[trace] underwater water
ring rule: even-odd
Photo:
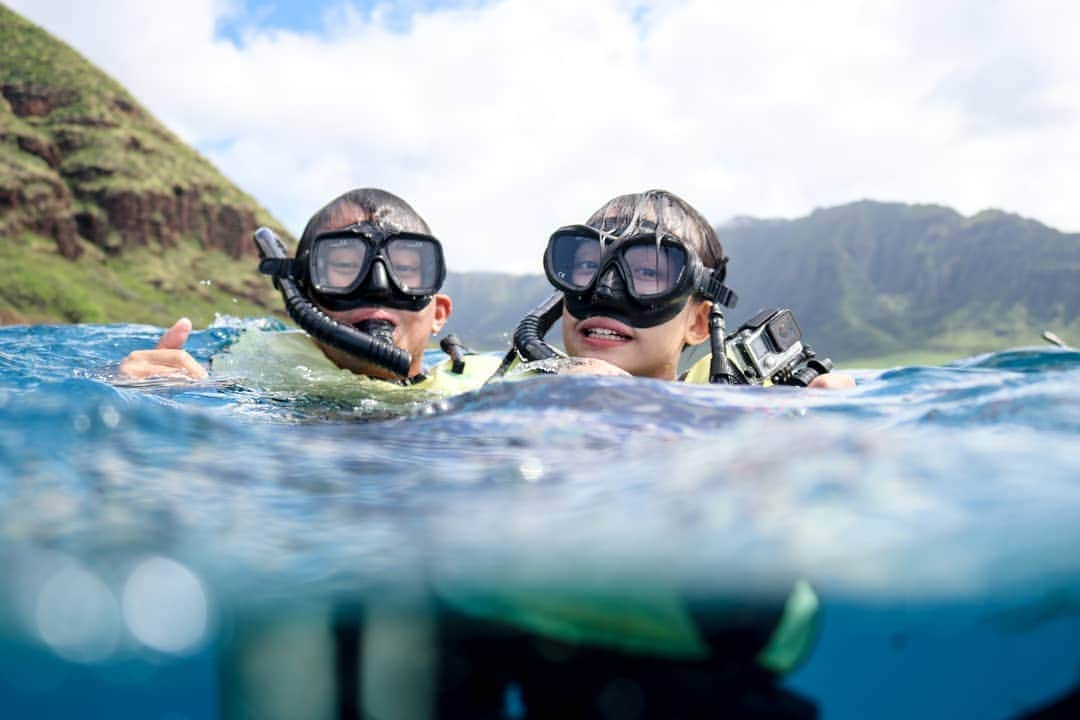
[[[202,362],[213,362],[212,381],[117,384],[115,363],[129,351],[152,346],[161,329],[133,325],[0,327],[0,703],[4,717],[110,716],[188,718],[242,716],[262,698],[285,715],[340,717],[330,680],[344,637],[393,664],[434,662],[422,633],[433,597],[468,614],[517,620],[558,638],[633,653],[648,645],[672,656],[694,651],[693,631],[651,625],[688,595],[709,613],[807,581],[821,599],[820,625],[812,651],[781,683],[826,718],[1013,718],[1050,706],[1069,714],[1080,677],[1080,351],[1050,347],[1009,350],[943,366],[855,372],[858,388],[839,392],[693,386],[625,378],[542,377],[497,384],[450,399],[423,398],[274,357],[275,344],[289,335],[275,321],[224,321],[192,336],[187,348]],[[424,716],[425,679],[380,702],[390,716]],[[649,702],[629,691],[581,716],[641,717]],[[382,617],[382,643],[342,633],[334,617]],[[501,717],[531,717],[529,692],[510,682],[503,690]],[[399,680],[380,678],[365,660],[364,691],[373,696]]]

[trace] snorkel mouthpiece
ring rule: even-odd
[[[372,319],[362,321],[355,326],[358,331],[368,334],[374,339],[385,344],[393,346],[393,339],[392,335],[394,328],[393,324],[385,320]]]
[[[302,292],[291,275],[279,267],[287,263],[268,263],[262,262],[259,269],[273,275],[275,285],[281,292],[287,310],[291,318],[314,338],[326,344],[386,370],[400,378],[407,378],[412,362],[411,354],[392,344],[392,325],[384,321],[366,321],[372,325],[369,332],[342,324],[330,317],[311,302]],[[287,260],[285,246],[275,233],[268,228],[262,227],[254,232],[253,239],[262,259]],[[384,324],[390,327],[389,333],[382,327],[374,323]]]

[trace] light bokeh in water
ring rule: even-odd
[[[295,361],[284,349],[297,338],[272,321],[225,321],[192,337],[189,348],[204,363],[216,355],[211,382],[113,383],[114,363],[130,350],[152,345],[160,329],[140,325],[0,328],[0,629],[15,646],[38,646],[69,663],[90,664],[187,657],[212,647],[224,617],[239,611],[301,605],[332,597],[368,598],[433,584],[442,592],[575,590],[602,595],[660,581],[719,595],[741,588],[769,588],[798,576],[859,611],[905,604],[993,607],[992,616],[1035,627],[1078,613],[1080,588],[1080,352],[1050,348],[1011,350],[942,366],[857,373],[859,387],[841,392],[716,388],[620,378],[540,378],[494,385],[463,396],[432,402]],[[1066,656],[1023,701],[1063,688],[1078,657]],[[831,697],[814,658],[797,681]],[[821,640],[825,658],[843,635],[844,625]]]

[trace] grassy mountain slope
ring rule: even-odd
[[[234,186],[208,162],[154,119],[126,90],[63,43],[0,4],[0,255],[5,263],[0,275],[0,322],[136,320],[164,323],[180,313],[192,315],[198,324],[211,320],[211,308],[261,315],[278,304],[268,282],[255,274],[250,232],[261,223],[281,227],[253,199]]]
[[[840,361],[909,363],[937,361],[1019,345],[1041,344],[1040,333],[1046,327],[1074,343],[1080,340],[1080,235],[1060,233],[1037,222],[997,211],[985,211],[968,219],[945,207],[864,202],[820,210],[799,220],[737,220],[718,229],[727,254],[732,258],[727,282],[741,295],[738,307],[727,315],[730,330],[763,307],[786,306],[794,310],[808,341],[822,353]],[[455,299],[454,327],[475,346],[490,348],[505,347],[516,320],[551,291],[543,276],[472,274],[451,278],[446,285]]]
[[[867,201],[821,210],[793,221],[741,220],[718,228],[726,252],[731,258],[729,280],[741,294],[741,312],[768,305],[792,306],[812,344],[835,355],[856,359],[915,351],[951,355],[988,351],[1012,345],[1037,344],[1042,330],[1049,327],[1065,337],[1080,338],[1080,235],[1060,233],[1037,222],[998,211],[985,211],[969,218],[940,206],[892,204]]]
[[[279,228],[267,212],[153,118],[126,90],[63,43],[0,4],[0,322],[167,322],[184,313],[203,326],[217,311],[246,316],[280,312],[280,300],[267,279],[257,274],[250,232],[261,223]],[[794,309],[811,344],[840,361],[888,356],[897,360],[938,359],[1037,342],[1044,327],[1078,343],[1080,337],[1080,235],[1061,233],[1032,220],[992,210],[967,218],[945,207],[863,202],[819,210],[799,220],[738,220],[718,228],[731,262],[728,282],[741,296],[739,308],[728,316],[732,328],[760,307],[784,305]],[[448,328],[477,349],[504,349],[517,320],[551,291],[543,275],[516,276],[491,273],[451,273],[444,288],[456,305]]]

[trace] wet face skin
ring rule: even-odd
[[[611,317],[595,316],[580,320],[564,309],[562,316],[563,343],[570,356],[603,360],[635,376],[672,380],[676,379],[681,352],[685,345],[697,345],[709,338],[708,320],[711,303],[691,298],[677,316],[668,322],[649,328],[633,328]],[[639,291],[645,293],[657,290],[657,280],[669,274],[677,274],[674,268],[669,267],[665,257],[646,247],[628,251],[626,259],[631,269],[632,279]],[[586,285],[600,265],[602,258],[598,246],[590,244],[579,248],[574,257],[574,283]]]
[[[412,358],[409,375],[414,376],[422,371],[424,350],[431,335],[440,331],[445,324],[452,310],[452,303],[448,295],[436,294],[431,302],[423,309],[417,312],[377,306],[358,308],[345,311],[333,311],[321,308],[328,315],[335,320],[344,324],[355,326],[366,320],[385,320],[394,326],[392,337],[395,345],[409,352]],[[394,375],[385,369],[371,364],[344,352],[316,341],[326,356],[338,366],[356,373],[383,379],[394,379]],[[328,223],[315,230],[320,233],[344,228],[359,223],[372,221],[371,215],[359,208],[346,206],[339,209]],[[409,269],[407,259],[404,255],[401,260],[395,262],[395,268],[403,282],[408,282],[409,272],[416,274],[416,268]],[[350,258],[342,257],[341,272],[347,273]],[[329,272],[336,272],[332,264]],[[419,255],[414,263],[418,267]]]
[[[711,304],[705,301],[690,300],[680,313],[669,322],[649,328],[632,328],[610,317],[596,316],[580,320],[571,315],[564,309],[562,316],[563,341],[568,354],[574,357],[592,358],[608,362],[635,376],[669,380],[676,379],[679,359],[684,345],[696,345],[708,339],[708,317]]]

